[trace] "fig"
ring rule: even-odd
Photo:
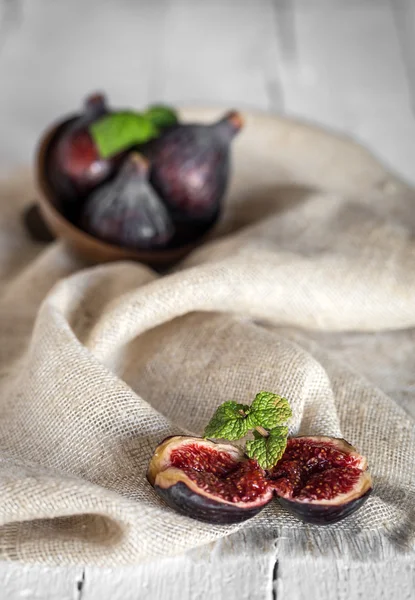
[[[182,124],[168,130],[158,138],[150,142],[143,151],[151,160],[151,170],[150,181],[165,203],[172,216],[182,243],[199,237],[212,226],[220,214],[221,202],[227,187],[230,169],[230,145],[232,140],[242,127],[243,123],[241,115],[235,111],[231,111],[214,124]]]
[[[168,212],[160,199],[147,181],[149,166],[147,160],[137,153],[130,153],[115,178],[111,181],[102,185],[87,198],[82,209],[80,224],[88,233],[109,243],[132,249],[157,248],[166,246],[174,234],[174,228]]]
[[[241,522],[258,514],[270,501],[275,493],[282,506],[305,522],[320,525],[335,523],[348,516],[362,506],[372,492],[372,480],[367,468],[366,458],[359,454],[356,449],[343,439],[319,436],[303,436],[289,439],[284,454],[274,468],[264,471],[255,459],[250,459],[238,448],[230,444],[219,444],[203,438],[175,436],[166,439],[157,447],[148,467],[147,479],[161,498],[171,507],[192,518],[216,524],[229,524]]]
[[[63,191],[66,198],[70,197],[74,200],[85,195],[99,184],[109,178],[114,172],[119,161],[119,157],[108,159],[101,158],[96,145],[89,130],[91,124],[109,113],[105,97],[100,94],[95,94],[88,97],[85,102],[84,112],[81,116],[71,121],[62,131],[61,135],[55,140],[50,153],[50,159],[54,172],[54,181],[59,187],[58,191]]]
[[[195,519],[215,524],[230,524],[242,522],[258,514],[272,498],[273,492],[266,478],[265,472],[255,460],[247,460],[242,451],[230,444],[217,444],[206,439],[194,437],[175,436],[166,439],[157,447],[149,466],[147,478],[157,493],[167,504],[181,513]]]
[[[357,452],[355,448],[343,439],[324,437],[303,436],[289,439],[284,454],[275,467],[267,473],[281,505],[305,522],[319,525],[334,523],[348,516],[362,506],[372,491],[372,480],[367,468],[367,460]]]
[[[53,234],[44,220],[37,203],[34,203],[26,207],[23,213],[23,222],[28,233],[33,240],[37,242],[50,242],[55,239],[55,235]]]

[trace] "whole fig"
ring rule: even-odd
[[[65,192],[65,197],[75,199],[83,197],[96,186],[110,177],[114,172],[119,159],[105,159],[100,157],[98,150],[89,130],[90,125],[110,112],[107,106],[105,97],[101,94],[95,94],[88,97],[85,102],[83,114],[71,122],[54,141],[50,152],[52,165],[54,172],[54,179],[60,189]]]
[[[125,161],[115,179],[103,185],[92,193],[87,199],[82,210],[81,225],[87,232],[107,242],[132,249],[155,248],[166,246],[174,234],[174,228],[168,213],[162,202],[147,180],[149,167],[147,161],[140,155],[132,152]]]
[[[150,181],[162,198],[169,209],[182,242],[196,238],[213,224],[219,216],[222,199],[226,190],[230,171],[230,143],[243,125],[242,116],[237,111],[231,111],[214,124],[184,124],[176,126],[148,144],[145,152],[151,162],[151,170]]]

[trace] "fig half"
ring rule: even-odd
[[[175,436],[166,439],[157,447],[149,466],[147,478],[157,493],[168,505],[189,517],[215,524],[230,524],[242,522],[258,514],[273,497],[273,490],[266,478],[266,473],[255,460],[248,460],[240,449],[228,444],[218,444],[202,438]]]
[[[343,439],[319,436],[305,436],[289,439],[283,457],[268,474],[280,504],[305,522],[319,525],[337,522],[354,512],[364,504],[372,490],[372,480],[367,468],[367,459],[358,453],[355,448]]]

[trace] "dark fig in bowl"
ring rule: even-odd
[[[174,229],[171,219],[164,205],[148,181],[148,174],[149,168],[147,160],[137,153],[131,153],[126,159],[115,178],[96,189],[87,199],[82,209],[81,219],[80,223],[82,228],[92,235],[108,243],[131,249],[142,249],[161,248],[165,247],[173,237]]]
[[[83,114],[69,121],[67,125],[61,129],[60,135],[54,139],[53,146],[50,150],[50,163],[53,173],[54,185],[59,193],[63,193],[66,198],[74,200],[85,195],[95,187],[110,177],[114,173],[119,159],[105,159],[100,156],[97,146],[93,139],[89,127],[95,122],[110,113],[105,98],[102,94],[95,94],[88,97],[85,102]]]
[[[148,144],[145,152],[151,162],[151,182],[166,204],[176,225],[181,240],[189,240],[203,234],[214,224],[220,213],[221,203],[227,187],[230,171],[230,149],[232,140],[244,125],[241,115],[235,111],[231,111],[214,124],[184,124],[176,126]]]
[[[248,460],[240,449],[228,444],[217,444],[206,439],[194,437],[175,436],[166,439],[157,447],[149,466],[147,478],[159,496],[170,506],[188,517],[215,524],[230,524],[242,522],[258,514],[272,499],[273,491],[268,482],[264,471],[255,460]]]
[[[303,436],[289,439],[283,456],[277,464],[268,474],[281,505],[305,522],[319,525],[335,523],[350,515],[362,506],[372,491],[372,480],[367,468],[367,459],[357,452],[355,448],[342,439],[319,436]]]

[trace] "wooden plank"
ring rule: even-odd
[[[174,600],[179,597],[183,600],[203,600],[207,597],[223,600],[267,600],[284,598],[284,600],[361,600],[370,597],[380,600],[395,598],[402,600],[415,600],[415,565],[412,557],[400,557],[396,561],[375,563],[364,562],[356,563],[345,560],[314,559],[310,557],[294,558],[280,558],[273,574],[274,552],[271,544],[265,553],[258,548],[258,538],[254,543],[248,532],[245,539],[226,540],[192,552],[184,556],[142,565],[112,569],[101,569],[86,567],[84,575],[81,568],[54,568],[27,566],[0,562],[0,600],[102,600],[108,598],[112,600]]]
[[[415,3],[411,0],[389,0],[392,9],[394,13],[397,28],[402,51],[403,59],[407,72],[411,94],[412,111],[415,113]]]
[[[23,565],[16,563],[0,562],[0,600],[81,600],[80,594],[83,578],[83,569],[80,567],[64,568],[54,568],[39,566],[33,566]]]
[[[275,549],[272,532],[262,535],[251,529],[246,529],[226,538],[190,552],[181,557],[171,558],[145,565],[111,570],[105,569],[85,568],[85,582],[82,593],[82,600],[101,600],[106,597],[115,600],[177,600],[204,600],[208,597],[217,600],[271,600],[273,591],[273,570],[275,562]]]
[[[281,19],[291,22],[292,34],[288,51],[286,40],[279,34],[280,54],[284,59],[280,67],[285,109],[288,114],[299,116],[348,133],[370,147],[380,158],[410,181],[415,182],[412,158],[415,154],[415,120],[411,110],[410,89],[391,7],[388,0],[357,2],[345,2],[326,0],[300,0],[288,4],[285,11],[279,0],[275,0],[276,36],[281,28],[278,24]],[[287,17],[287,11],[292,11],[294,6],[294,15]]]
[[[269,73],[267,69],[270,58],[277,51],[272,28],[272,0],[261,0],[242,2],[215,0],[208,2],[192,2],[188,0],[170,0],[165,5],[163,30],[160,39],[160,54],[162,58],[159,75],[160,85],[158,96],[170,102],[177,103],[229,106],[235,104],[239,106],[269,109]],[[273,77],[277,77],[274,60]]]
[[[272,600],[273,572],[276,552],[272,532],[260,535],[253,530],[248,529],[180,556],[134,566],[112,569],[84,568],[49,568],[0,562],[0,600],[20,600],[24,598],[32,600],[95,600],[109,599],[114,600],[156,600],[161,599],[202,600],[208,596],[217,600]]]
[[[345,560],[339,561],[319,560],[306,558],[280,561],[275,588],[276,599],[293,600],[352,600],[363,600],[370,597],[376,600],[389,600],[393,598],[401,600],[415,600],[415,567],[413,558],[406,559],[402,558],[396,561],[384,563],[351,563]]]

